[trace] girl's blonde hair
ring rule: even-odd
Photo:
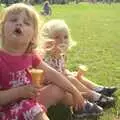
[[[30,43],[29,47],[28,45],[28,50],[25,52],[31,51],[37,47],[37,41],[39,37],[38,38],[40,26],[42,23],[42,19],[40,24],[40,17],[38,13],[36,11],[32,6],[29,6],[23,3],[16,3],[18,4],[14,4],[5,9],[2,13],[0,17],[0,33],[2,41],[2,45],[4,41],[4,30],[3,32],[5,21],[6,23],[7,16],[11,13],[18,13],[18,14],[23,11],[25,11],[28,17],[33,21],[34,29],[34,43]]]
[[[68,42],[69,42],[68,46],[69,44],[68,48],[70,48],[75,45],[75,42],[72,40],[69,27],[68,26],[65,22],[64,20],[60,19],[55,19],[51,20],[44,24],[41,30],[40,35],[40,39],[43,39],[40,41],[44,43],[40,43],[44,46],[45,42],[50,39],[54,39],[52,38],[54,33],[57,32],[61,32],[61,31],[66,33],[68,36]]]

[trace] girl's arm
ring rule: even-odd
[[[39,68],[44,70],[45,72],[45,78],[51,81],[53,81],[51,82],[55,84],[66,91],[70,92],[74,97],[75,103],[77,103],[78,105],[78,103],[82,105],[84,104],[84,101],[81,95],[81,94],[73,84],[65,77],[60,73],[55,70],[49,66],[44,62],[42,61],[39,67]]]
[[[19,98],[19,93],[17,88],[11,88],[13,89],[5,90],[1,90],[0,93],[0,106],[10,103],[10,102],[15,100]]]
[[[15,88],[11,88],[7,90],[1,90],[0,93],[0,106],[2,106],[8,104],[17,100],[19,100],[27,98],[31,98],[35,96],[36,96],[39,91],[39,88],[35,86],[30,85],[27,85],[23,86]]]

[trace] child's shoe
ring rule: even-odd
[[[73,108],[73,116],[72,116],[74,120],[79,120],[80,119],[92,117],[96,117],[102,115],[103,111],[103,108],[94,103],[89,103],[91,102],[87,101],[85,107],[84,106],[83,110],[74,110]]]
[[[99,99],[96,101],[95,102],[96,104],[102,107],[110,107],[114,105],[115,101],[116,100],[112,97],[108,97],[104,95],[101,95]]]
[[[101,91],[97,91],[97,92],[107,96],[112,96],[112,94],[118,89],[115,87],[104,87]]]

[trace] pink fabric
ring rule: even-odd
[[[34,53],[21,56],[12,56],[2,51],[0,51],[0,90],[6,90],[11,88],[18,87],[24,85],[31,84],[31,77],[28,71],[28,69],[32,67],[36,67],[41,61],[40,57],[36,54]],[[25,100],[20,100],[9,104],[3,107],[0,107],[0,120],[34,120],[34,118],[39,112],[43,112],[43,106],[38,104],[35,99],[23,99]]]

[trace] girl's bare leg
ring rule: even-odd
[[[85,77],[83,76],[81,76],[79,80],[80,82],[90,89],[93,90],[97,87],[100,86],[96,84]]]
[[[63,103],[63,104],[71,106],[74,105],[73,100],[72,94],[71,94],[67,92],[66,92],[63,99],[62,98],[61,103]]]
[[[51,84],[49,85],[48,85],[42,88],[39,96],[37,99],[39,100],[39,104],[40,103],[47,107],[48,108],[52,105],[54,105],[63,99],[63,98],[65,94],[65,92],[60,88],[55,85]]]
[[[49,120],[49,119],[46,114],[47,113],[40,113],[38,114],[37,114],[34,120]]]
[[[42,87],[41,93],[38,99],[39,99],[39,102],[44,105],[48,108],[52,105],[56,105],[55,104],[60,102],[66,105],[72,106],[73,104],[73,99],[72,94],[71,94],[67,92],[65,92],[55,85],[52,84],[47,86],[43,88]]]
[[[76,87],[79,91],[84,93],[84,95],[83,93],[84,97],[88,98],[92,98],[93,94],[97,94],[95,92],[88,88],[83,84],[81,84],[83,83],[74,77],[69,77],[70,80],[72,84],[76,86]]]
[[[77,89],[82,93],[83,97],[89,100],[93,100],[97,101],[100,97],[101,95],[93,90],[89,88],[86,88],[88,87],[83,84],[82,83],[82,82],[74,77],[69,77],[70,80],[73,85],[76,86]]]
[[[87,87],[93,91],[97,92],[98,93],[105,94],[106,96],[110,96],[118,89],[115,87],[109,87],[97,84],[96,84],[88,79],[84,76],[80,76],[79,79],[80,77],[79,81],[85,85]]]

